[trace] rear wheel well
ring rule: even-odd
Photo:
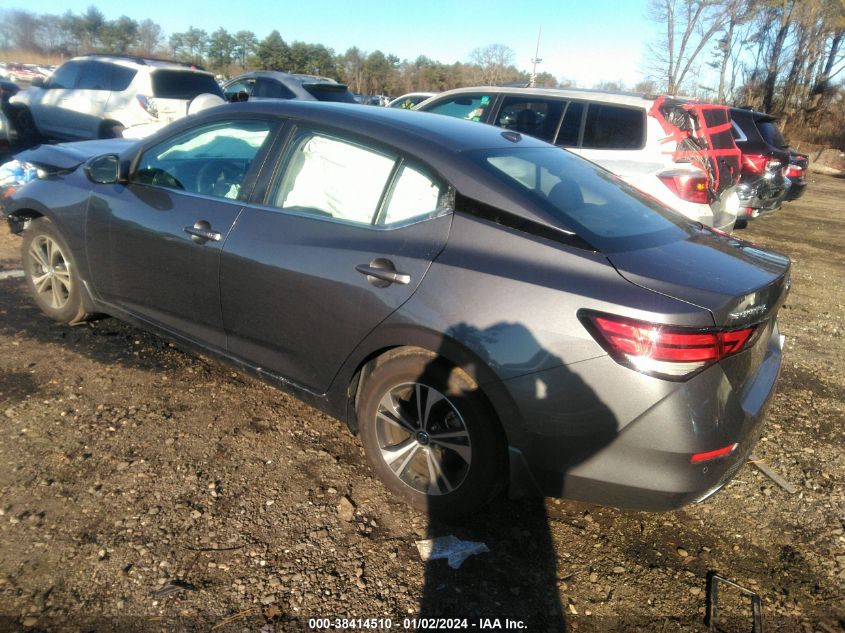
[[[350,431],[356,436],[358,432],[357,403],[362,387],[368,376],[380,365],[394,358],[409,355],[426,355],[433,359],[441,357],[455,369],[465,375],[467,380],[474,384],[489,413],[498,433],[505,435],[503,426],[489,397],[479,385],[477,379],[461,367],[462,363],[453,358],[439,354],[429,349],[416,346],[395,346],[376,350],[361,361],[353,374],[347,389],[346,423]]]

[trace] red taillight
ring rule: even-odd
[[[751,327],[735,330],[712,330],[702,331],[645,322],[619,317],[589,315],[589,320],[593,325],[593,333],[616,360],[641,372],[677,379],[687,377],[716,362],[741,350],[750,340],[756,327]]]
[[[713,200],[706,176],[702,176],[686,173],[677,173],[669,172],[657,175],[661,181],[679,197],[684,200],[695,203],[710,204]]]
[[[756,174],[762,174],[766,169],[770,158],[768,155],[758,154],[742,154],[742,162],[743,170],[749,172]]]
[[[802,177],[804,172],[803,168],[797,165],[791,164],[786,168],[785,176],[791,178],[798,178]]]
[[[690,459],[690,462],[694,464],[712,460],[721,457],[732,454],[738,446],[738,443],[734,443],[721,448],[710,451],[693,454]]]
[[[158,117],[158,112],[155,104],[152,99],[151,99],[146,96],[138,94],[136,98],[139,104],[147,113],[156,118]]]

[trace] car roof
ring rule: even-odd
[[[328,126],[352,134],[361,133],[394,146],[412,151],[424,149],[430,152],[451,153],[484,148],[503,148],[554,147],[533,137],[469,121],[430,113],[388,108],[377,108],[362,106],[358,104],[293,100],[263,100],[228,104],[208,110],[206,115],[216,117],[221,114],[248,113],[292,118],[307,123]]]
[[[95,60],[134,67],[141,66],[146,66],[152,69],[157,68],[164,68],[172,70],[183,70],[195,72],[202,72],[209,74],[204,67],[184,62],[147,57],[143,57],[128,55],[101,53],[93,53],[72,58],[70,61]]]
[[[286,80],[292,80],[301,83],[311,83],[315,82],[337,84],[339,83],[335,80],[327,77],[306,74],[292,73],[288,73],[280,71],[258,70],[236,76],[227,82],[228,83],[244,78],[255,77],[267,77]]]
[[[469,93],[485,92],[491,94],[519,95],[545,97],[587,100],[597,100],[641,107],[646,107],[657,98],[657,95],[628,92],[618,92],[572,88],[552,88],[492,86],[479,86],[454,89],[437,94],[438,99],[448,96]]]

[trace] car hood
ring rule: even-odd
[[[45,144],[23,151],[15,155],[16,159],[34,164],[40,167],[71,171],[90,158],[106,154],[119,154],[138,141],[130,139],[104,139],[51,145]]]
[[[760,248],[748,242],[719,234],[704,228],[690,233],[688,238],[637,250],[610,253],[607,257],[622,276],[634,284],[709,310],[713,316],[715,324],[721,327],[735,327],[763,321],[775,314],[785,298],[790,284],[790,260],[786,256]]]

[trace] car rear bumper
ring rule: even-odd
[[[783,200],[786,201],[791,201],[799,199],[805,192],[807,184],[805,178],[794,179]]]
[[[787,191],[786,185],[783,181],[775,182],[762,179],[749,183],[740,183],[737,188],[741,208],[745,209],[749,208],[753,209],[752,218],[771,213],[779,209]],[[740,219],[745,219],[742,214],[740,212]]]
[[[737,363],[758,363],[753,374],[735,390],[729,377],[732,372],[717,364],[684,383],[667,383],[673,386],[666,392],[666,383],[623,368],[607,357],[579,363],[578,374],[596,379],[584,382],[581,392],[572,397],[573,368],[562,367],[506,382],[515,397],[530,433],[523,433],[510,447],[511,496],[539,494],[626,508],[657,511],[671,510],[705,498],[727,483],[742,466],[762,432],[764,415],[773,393],[781,365],[782,341],[775,324],[757,347],[734,357]],[[738,444],[730,455],[694,464],[690,462],[693,454],[715,450],[733,444]],[[592,397],[592,415],[574,422],[564,413],[576,401],[580,407]],[[627,407],[644,410],[623,423],[627,400]],[[621,383],[614,380],[617,369],[634,374]],[[548,384],[543,401],[536,399],[538,383]],[[558,380],[567,386],[558,393],[551,386]],[[543,410],[552,411],[543,423],[537,421]],[[658,396],[651,406],[647,406],[648,398]],[[533,392],[536,398],[525,398]]]

